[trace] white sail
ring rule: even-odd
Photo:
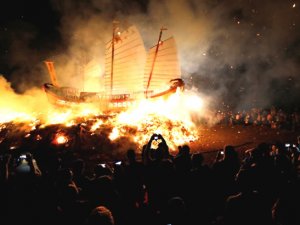
[[[181,78],[181,72],[179,63],[177,55],[177,50],[175,41],[173,37],[169,38],[169,39],[162,41],[159,47],[156,58],[154,64],[153,64],[154,56],[155,58],[156,45],[150,48],[147,58],[146,64],[145,66],[144,81],[143,85],[145,89],[146,89],[150,74],[152,65],[154,65],[149,87],[148,91],[153,91],[155,92],[164,89],[168,86],[171,79]]]
[[[113,75],[111,80],[111,74],[112,52],[112,42],[107,43],[106,47],[105,58],[105,77],[104,75],[105,90],[109,93],[111,89],[111,82],[113,83],[113,88],[112,93],[114,94],[127,93],[139,91],[143,88],[143,82],[144,67],[146,59],[146,53],[143,41],[139,32],[135,26],[132,26],[117,36],[114,45]]]

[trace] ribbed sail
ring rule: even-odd
[[[169,81],[176,78],[181,78],[181,72],[179,63],[177,55],[177,50],[175,41],[173,37],[171,37],[160,44],[155,62],[154,61],[154,66],[151,78],[149,87],[149,91],[153,91],[156,92],[165,88],[168,87]],[[153,62],[156,49],[156,45],[149,50],[145,67],[144,80],[143,86],[146,90],[148,80]]]
[[[113,94],[126,93],[134,92],[139,91],[143,88],[143,82],[144,67],[146,59],[146,53],[143,41],[139,32],[135,26],[131,26],[125,31],[120,34],[114,44],[114,50],[113,73]],[[105,90],[109,93],[111,86],[111,74],[112,52],[112,41],[106,44],[105,59],[105,74],[104,78],[105,86]]]

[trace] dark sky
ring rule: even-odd
[[[102,52],[94,49],[101,48],[108,39],[111,31],[111,21],[115,19],[131,24],[136,24],[147,42],[152,43],[157,37],[157,32],[161,26],[166,26],[177,41],[181,66],[188,84],[192,75],[192,84],[205,93],[236,107],[246,107],[255,104],[262,106],[268,106],[273,104],[292,107],[298,104],[300,93],[300,2],[287,0],[168,0],[163,1],[157,0],[117,0],[113,1],[105,0],[67,0],[63,1],[55,0],[31,0],[23,1],[11,0],[1,2],[0,25],[0,71],[12,84],[15,89],[21,92],[30,87],[40,85],[48,78],[42,61],[48,58],[58,58],[62,65],[74,58],[81,51],[90,54],[90,58],[101,57]]]

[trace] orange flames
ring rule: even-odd
[[[44,93],[36,90],[34,95],[27,93],[23,95],[18,95],[13,92],[8,84],[5,90],[7,101],[0,101],[0,134],[6,123],[22,123],[24,128],[28,133],[38,128],[43,128],[55,124],[61,125],[63,127],[71,127],[81,124],[85,127],[85,131],[91,136],[102,131],[104,129],[109,130],[108,137],[112,142],[120,138],[126,138],[140,146],[145,145],[153,133],[158,133],[162,134],[171,149],[176,150],[176,146],[193,141],[198,139],[198,131],[192,118],[192,114],[201,114],[204,107],[202,99],[196,94],[185,92],[178,92],[166,99],[150,100],[145,99],[138,102],[126,110],[120,113],[113,113],[105,114],[95,105],[82,104],[75,108],[57,109],[49,104]],[[68,134],[64,133],[59,133],[53,137],[56,144],[64,144],[68,142]],[[0,83],[3,79],[0,75]]]
[[[68,138],[65,134],[61,133],[57,133],[55,136],[54,141],[53,139],[53,143],[58,145],[65,144],[68,142]]]

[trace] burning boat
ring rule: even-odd
[[[60,87],[57,80],[53,62],[45,61],[52,83],[45,83],[43,87],[50,102],[59,105],[76,105],[79,103],[89,103],[91,102],[98,103],[105,108],[122,108],[130,106],[140,99],[153,99],[168,96],[176,92],[177,89],[183,90],[184,86],[184,82],[181,78],[181,72],[177,54],[177,50],[175,41],[173,37],[162,40],[162,35],[165,28],[161,28],[157,43],[146,52],[144,43],[138,30],[134,25],[130,27],[121,33],[114,22],[112,40],[106,44],[105,55],[105,70],[104,81],[105,91],[101,92],[87,92],[71,87]]]

